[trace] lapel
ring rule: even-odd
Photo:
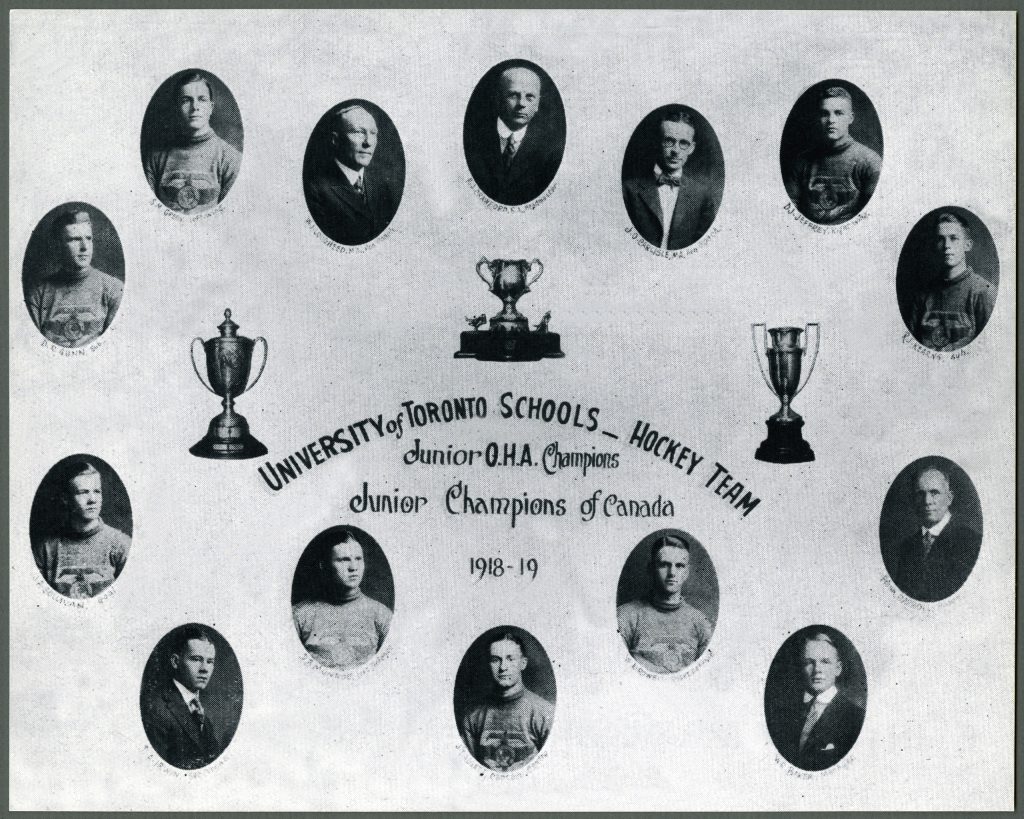
[[[827,706],[809,733],[807,741],[804,746],[805,751],[810,750],[818,750],[817,745],[821,743],[822,734],[827,737],[843,709],[843,699],[840,691]]]
[[[652,173],[639,178],[638,192],[641,200],[664,231],[661,203],[657,187]],[[679,201],[677,196],[677,209]]]
[[[334,189],[343,206],[359,214],[369,214],[370,189],[371,185],[368,169],[364,169],[363,176],[364,191],[366,196],[366,202],[357,192],[346,176],[338,167],[334,165],[335,184]]]
[[[186,736],[200,749],[204,748],[205,744],[197,726],[179,691],[172,681],[163,694],[165,705],[173,718],[183,730]]]
[[[528,129],[517,150],[508,173],[508,179],[513,180],[523,176],[533,165],[533,155],[537,153],[539,147],[538,126],[531,125]],[[503,167],[500,154],[500,138],[499,141],[499,166]]]

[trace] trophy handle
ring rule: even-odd
[[[250,391],[256,384],[259,380],[266,366],[268,353],[268,346],[264,337],[257,337],[254,341],[254,346],[257,344],[262,343],[263,353],[263,359],[258,372],[255,378],[248,386],[245,391],[246,392]]]
[[[813,371],[820,344],[820,325],[817,323],[808,323],[805,327],[805,340],[803,350],[805,354],[810,344],[811,332],[811,328],[814,328],[813,336],[814,340],[813,345],[813,351],[810,362],[801,384],[793,395],[794,399],[806,385]]]
[[[766,324],[752,324],[752,333],[755,356],[763,378],[770,391],[776,395],[776,390],[772,384],[764,367],[764,359],[767,358],[768,340]],[[759,345],[759,337],[758,328],[760,328],[760,337],[762,344]]]
[[[542,263],[539,259],[536,258],[531,261],[529,270],[530,268],[531,272],[534,266],[535,265],[539,267],[537,274],[528,280],[526,286],[528,288],[540,278],[544,271],[544,267]]]
[[[493,279],[487,277],[481,272],[481,268],[485,267],[489,268],[490,263],[486,257],[482,257],[475,267],[478,276],[488,285],[488,287],[493,289]]]
[[[216,395],[217,394],[203,377],[200,372],[200,371],[195,362],[194,351],[196,342],[199,342],[202,347],[204,341],[200,338],[197,337],[193,339],[190,348],[190,356],[194,370],[201,383],[212,393]]]

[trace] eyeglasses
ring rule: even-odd
[[[664,149],[670,149],[677,146],[685,150],[693,146],[693,142],[682,139],[677,140],[670,138],[663,138],[661,141],[661,147]]]

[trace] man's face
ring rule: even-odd
[[[972,249],[974,243],[965,234],[964,228],[956,222],[942,222],[937,225],[936,236],[936,249],[942,260],[943,265],[948,269],[953,269],[965,263],[966,259],[966,253]]]
[[[203,639],[189,639],[182,654],[175,653],[170,656],[175,678],[190,691],[197,692],[206,688],[213,673],[215,662],[215,646]]]
[[[82,522],[89,522],[99,518],[102,506],[102,492],[100,474],[84,474],[74,477],[70,482],[68,488],[68,496],[70,509],[72,517]]]
[[[353,109],[342,116],[339,130],[332,133],[332,140],[339,160],[348,167],[356,170],[367,167],[371,163],[377,142],[378,132],[375,120],[368,112],[362,109]]]
[[[505,690],[517,687],[521,682],[523,670],[527,667],[527,661],[517,644],[508,640],[499,640],[490,645],[490,668],[494,681],[500,689]]]
[[[183,124],[190,130],[197,133],[205,131],[209,126],[209,120],[213,110],[213,103],[209,87],[203,80],[186,84],[179,88],[176,102]]]
[[[918,478],[914,495],[917,512],[924,526],[929,528],[939,522],[946,514],[953,500],[953,495],[943,474],[937,471],[930,470],[925,472]]]
[[[66,264],[70,267],[84,270],[90,266],[93,253],[93,241],[91,224],[87,222],[78,222],[64,227],[61,236],[61,245]]]
[[[854,119],[850,100],[840,97],[827,97],[821,101],[819,108],[819,121],[823,137],[829,142],[835,143],[846,138],[849,133],[849,128]]]
[[[695,147],[694,130],[691,126],[684,122],[663,121],[660,125],[660,147],[659,164],[663,171],[671,175],[678,173],[682,168]]]
[[[842,665],[834,645],[822,640],[812,640],[806,644],[803,652],[802,665],[806,688],[809,693],[816,695],[823,693],[833,686],[842,671]]]
[[[358,589],[364,574],[364,559],[361,545],[352,540],[337,544],[332,547],[330,560],[329,573],[336,582],[346,589],[351,590]]]
[[[502,73],[499,82],[499,115],[510,130],[517,131],[528,125],[537,112],[540,99],[540,78],[532,71],[525,68],[511,68]]]
[[[680,592],[689,574],[689,567],[690,553],[685,549],[672,546],[663,546],[656,553],[652,567],[654,578],[659,590],[666,595],[672,595]]]

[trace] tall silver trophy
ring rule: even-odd
[[[252,339],[237,334],[238,326],[231,318],[231,310],[224,310],[225,320],[218,327],[220,335],[204,341],[200,338],[192,339],[191,358],[197,377],[209,391],[222,398],[223,411],[211,420],[206,435],[189,450],[195,456],[214,459],[245,459],[262,456],[268,452],[267,448],[251,434],[245,417],[234,411],[234,400],[257,383],[265,367],[267,359],[267,342],[263,337]],[[255,378],[249,382],[253,350],[258,343],[263,349],[263,359]],[[204,379],[196,362],[195,349],[197,342],[205,351],[205,367],[209,380]]]
[[[802,437],[803,418],[791,409],[791,402],[806,385],[813,371],[820,343],[820,326],[816,323],[808,323],[804,330],[794,327],[766,328],[766,324],[752,324],[752,331],[755,355],[765,383],[781,401],[780,409],[767,420],[768,436],[760,445],[754,456],[759,460],[775,463],[796,463],[812,461],[816,458],[810,446]],[[801,382],[802,360],[808,349],[812,350],[809,364]],[[764,357],[768,362],[768,371],[764,366]],[[804,334],[804,346],[799,342]]]

